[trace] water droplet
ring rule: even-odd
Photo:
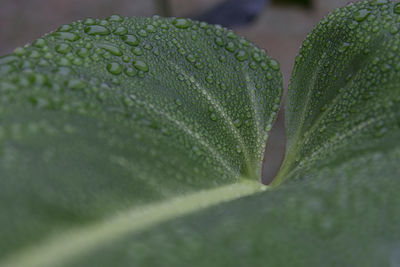
[[[267,72],[266,75],[266,79],[268,80],[272,80],[273,77],[271,73],[269,72]]]
[[[227,37],[231,39],[237,39],[238,37],[233,31],[229,31],[227,34]]]
[[[213,83],[214,80],[213,75],[212,73],[209,73],[206,78],[206,81],[209,83]]]
[[[218,58],[219,61],[222,62],[226,62],[226,57],[223,55],[219,55]]]
[[[122,71],[122,67],[119,63],[115,62],[114,62],[107,64],[107,67],[106,67],[108,71],[112,74],[117,75],[121,73]]]
[[[180,107],[181,105],[182,107],[182,101],[181,100],[177,98],[176,100],[175,98],[175,104]]]
[[[189,62],[194,63],[196,60],[195,56],[191,54],[188,54],[186,57],[186,58]]]
[[[29,55],[29,57],[34,58],[39,58],[41,56],[39,52],[36,50],[32,50]]]
[[[160,28],[165,30],[169,28],[169,26],[167,24],[163,23],[160,25]]]
[[[104,26],[108,25],[110,23],[108,21],[103,19],[104,20],[100,20],[99,25]]]
[[[153,54],[156,56],[159,56],[160,55],[160,51],[156,48],[153,50]]]
[[[95,24],[95,20],[91,18],[87,18],[82,22],[86,25],[94,25]]]
[[[181,29],[185,29],[191,26],[191,21],[187,19],[183,18],[176,18],[178,19],[174,19],[172,23],[175,27]]]
[[[25,49],[22,47],[18,47],[14,50],[14,54],[19,55],[17,56],[21,56],[25,54]]]
[[[388,2],[388,0],[373,0],[369,3],[372,5],[380,5],[387,4]]]
[[[44,39],[40,38],[38,39],[36,39],[33,43],[33,45],[40,48],[44,47],[47,43],[48,42]]]
[[[370,15],[371,11],[370,11],[366,9],[363,9],[356,11],[353,16],[356,21],[360,22],[364,20]]]
[[[83,64],[83,60],[81,58],[75,57],[77,58],[74,58],[72,63],[75,65],[82,65]]]
[[[135,68],[139,70],[144,72],[148,72],[149,70],[149,68],[147,64],[143,61],[139,60],[135,60],[133,65],[134,65]]]
[[[400,3],[396,3],[394,6],[393,11],[394,13],[399,14],[400,14]]]
[[[151,44],[147,43],[143,46],[146,50],[151,50],[153,48]]]
[[[86,87],[86,83],[84,81],[77,79],[70,79],[72,80],[68,80],[67,84],[67,88],[68,87],[73,90],[81,90],[85,88]]]
[[[114,31],[114,34],[119,35],[123,35],[127,33],[128,31],[126,27],[121,26],[117,27]]]
[[[245,61],[248,57],[247,53],[243,50],[239,50],[235,55],[236,59],[240,61]]]
[[[220,37],[215,37],[215,39],[214,40],[217,45],[222,46],[223,46],[224,43],[222,38]]]
[[[71,74],[71,69],[68,67],[58,67],[60,68],[56,69],[55,73],[57,74],[66,76]]]
[[[72,50],[72,48],[69,44],[61,43],[62,44],[58,44],[55,48],[58,53],[60,53],[64,54]]]
[[[217,117],[215,113],[211,113],[210,115],[210,119],[213,121],[216,121],[217,119]]]
[[[227,50],[231,52],[234,52],[236,49],[236,45],[232,42],[228,42],[225,47],[226,49]]]
[[[116,56],[120,56],[122,55],[122,51],[121,53],[120,49],[113,45],[109,44],[98,44],[98,47],[100,47],[104,49],[112,54]]]
[[[199,26],[201,27],[199,28],[205,29],[209,27],[209,24],[205,22],[200,22]]]
[[[57,59],[57,64],[63,66],[70,66],[71,64],[70,60],[64,57]]]
[[[67,40],[73,42],[79,39],[80,38],[77,34],[68,32],[55,32],[53,35],[64,40]]]
[[[97,25],[92,25],[94,26],[89,26],[84,29],[85,33],[89,34],[90,35],[108,35],[110,33],[109,29],[103,26]]]
[[[392,34],[396,34],[399,30],[399,27],[398,27],[394,25],[392,25],[390,29],[390,33]]]
[[[234,126],[237,128],[238,128],[242,125],[242,121],[239,119],[237,119],[233,121]]]
[[[136,55],[139,56],[143,54],[143,50],[139,47],[136,47],[132,48],[132,52]]]
[[[384,72],[387,72],[391,70],[393,68],[388,64],[384,64],[381,66],[381,70]]]
[[[67,32],[72,30],[72,26],[70,25],[63,25],[59,27],[57,31],[62,32]]]
[[[118,22],[122,21],[124,19],[119,15],[111,15],[108,19],[109,21]]]
[[[197,61],[195,64],[195,68],[200,69],[201,69],[205,66],[201,63],[203,62]]]
[[[89,50],[86,48],[80,48],[77,53],[79,55],[77,56],[83,57],[87,57],[89,54]]]
[[[256,62],[260,62],[262,59],[261,55],[259,54],[261,53],[255,52],[252,53],[252,57]]]
[[[138,35],[142,37],[146,37],[148,35],[147,31],[146,31],[143,29],[142,29],[138,31]]]
[[[342,53],[348,48],[351,44],[347,42],[343,42],[343,43],[338,49],[339,52]]]
[[[273,59],[270,59],[268,62],[268,64],[272,69],[277,71],[278,70],[280,69],[280,65],[279,62]]]
[[[18,57],[10,55],[6,55],[8,56],[0,57],[0,64],[6,64],[14,62],[18,60]]]
[[[133,46],[137,46],[139,43],[139,42],[138,38],[134,35],[124,35],[123,37],[122,35],[122,40],[129,45]]]
[[[150,24],[146,26],[146,31],[152,33],[156,32],[156,27]]]
[[[121,58],[125,63],[126,61],[126,63],[130,61],[130,57],[126,55],[125,55]]]
[[[348,25],[349,29],[353,30],[354,29],[358,26],[358,22],[353,20],[354,21],[351,21]]]
[[[137,73],[137,72],[134,68],[128,67],[127,67],[124,72],[126,72],[124,73],[128,76],[132,76],[131,77],[136,75]]]

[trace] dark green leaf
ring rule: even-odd
[[[364,1],[364,2],[350,5],[346,8],[337,10],[322,20],[305,41],[297,58],[290,85],[287,108],[287,156],[282,170],[276,183],[280,183],[284,179],[299,177],[317,167],[344,161],[355,156],[392,148],[397,145],[400,122],[400,73],[400,38],[398,24],[400,17],[395,11],[395,4],[384,1]]]
[[[281,75],[274,60],[244,39],[221,27],[184,19],[144,18],[126,18],[112,16],[105,20],[88,19],[62,26],[57,31],[37,40],[27,47],[16,49],[15,53],[0,59],[0,211],[0,266],[51,266],[73,260],[74,256],[121,237],[152,226],[161,221],[260,190],[261,186],[258,181],[267,133],[274,118],[281,98]]]
[[[400,194],[400,166],[400,129],[399,125],[400,75],[398,70],[400,35],[390,33],[400,20],[400,16],[393,12],[395,4],[376,1],[358,3],[336,11],[321,22],[307,38],[297,61],[291,83],[288,107],[288,148],[286,161],[276,183],[288,178],[286,183],[259,194],[240,199],[157,225],[142,232],[128,235],[116,242],[97,247],[80,258],[70,262],[70,266],[125,266],[130,264],[136,266],[340,266],[400,266]]]

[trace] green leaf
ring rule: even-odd
[[[354,4],[336,11],[321,22],[307,38],[297,60],[292,79],[287,107],[288,147],[286,159],[276,184],[286,179],[286,183],[263,192],[221,204],[123,236],[118,241],[104,242],[70,261],[68,266],[302,266],[398,266],[400,262],[400,199],[399,194],[400,122],[400,75],[397,67],[400,57],[397,52],[400,36],[392,29],[400,20],[400,16],[395,13],[396,5],[385,1],[374,1]]]
[[[55,266],[69,263],[77,257],[129,234],[142,231],[160,222],[216,204],[260,191],[262,187],[258,181],[267,133],[274,119],[281,98],[282,80],[278,64],[261,50],[227,29],[185,19],[145,18],[125,18],[115,15],[103,20],[88,19],[66,25],[23,48],[17,48],[13,54],[0,58],[0,257],[0,266]]]
[[[19,249],[14,249],[0,265],[11,266],[398,266],[400,262],[400,199],[399,195],[400,159],[400,64],[400,36],[396,28],[400,19],[399,5],[382,0],[357,3],[336,11],[323,20],[307,38],[296,61],[289,92],[287,108],[288,147],[284,164],[274,184],[285,183],[262,192],[250,181],[237,182],[228,175],[225,182],[218,180],[226,175],[218,174],[208,160],[198,173],[194,171],[199,161],[193,163],[185,150],[179,150],[181,143],[171,148],[166,140],[153,145],[150,141],[146,147],[169,148],[156,153],[168,152],[168,160],[178,158],[177,165],[140,170],[145,173],[141,181],[158,181],[152,188],[177,188],[175,192],[154,198],[132,200],[132,195],[124,194],[120,199],[118,193],[101,202],[106,193],[95,197],[100,203],[97,210],[99,215],[66,224],[71,217],[63,214],[54,222],[61,205],[47,211],[37,207],[35,211],[51,222],[37,237],[32,229],[40,224],[20,220],[24,233]],[[72,122],[80,121],[80,129],[85,129],[100,118],[103,123],[110,114],[98,108],[96,116],[68,111],[57,112],[53,123],[74,115]],[[175,177],[160,172],[179,172],[182,168],[198,180],[188,185],[181,182],[160,185],[161,177]],[[122,138],[126,142],[129,135],[121,123],[125,119],[117,120],[106,121],[121,132],[112,133],[114,139]],[[89,155],[97,155],[92,163],[101,162],[90,170],[98,175],[109,169],[109,163],[94,152]],[[243,157],[234,177],[240,177],[239,172],[246,173],[246,165],[254,165],[258,161]],[[79,144],[86,152],[104,143],[99,142],[84,148],[93,139],[81,137]],[[14,85],[12,75],[2,80],[10,92],[25,91]],[[235,146],[223,137],[228,146],[227,156],[235,167]],[[126,152],[127,147],[138,154],[134,145],[142,147],[147,143],[131,141],[132,146],[121,146],[120,151]],[[235,108],[243,99],[227,102],[227,107]],[[188,26],[183,19],[171,24],[183,28]],[[7,200],[7,208],[12,204],[19,205],[20,198],[13,198],[15,203]],[[36,108],[20,117],[35,116]],[[239,43],[226,45],[227,51],[233,50]],[[89,188],[97,184],[81,178]],[[64,149],[76,153],[76,147],[67,147],[64,142]],[[49,133],[41,145],[52,140]],[[130,130],[139,131],[140,127],[130,125]],[[56,192],[60,194],[67,184],[64,179],[63,187]],[[22,240],[28,236],[38,242]],[[22,185],[10,182],[9,188]],[[71,210],[70,201],[62,203]],[[3,195],[18,191],[4,190]],[[254,176],[247,167],[247,177]],[[53,191],[47,187],[45,192],[50,195]],[[23,193],[29,193],[34,182]],[[236,75],[234,70],[223,75]],[[238,192],[248,197],[237,198]],[[207,29],[201,39],[208,38]],[[17,209],[8,209],[21,216]],[[222,186],[212,185],[217,180]],[[2,236],[11,230],[2,230]],[[185,111],[191,114],[192,106]],[[221,126],[215,133],[226,128]],[[151,138],[162,138],[155,134]],[[201,171],[208,171],[203,177]],[[70,139],[69,146],[75,145]],[[89,209],[81,209],[82,214]],[[277,65],[270,63],[272,69]]]
[[[385,153],[381,152],[373,153],[346,161],[333,167],[325,167],[301,180],[288,181],[275,190],[268,190],[260,194],[239,199],[160,224],[141,232],[121,237],[118,242],[105,242],[90,253],[74,258],[68,266],[258,266],[286,266],[290,267],[329,266],[398,266],[400,262],[400,243],[399,184],[400,170],[397,166],[399,161],[400,148]]]
[[[324,19],[320,23],[307,38],[296,60],[290,86],[287,107],[287,157],[276,183],[280,183],[285,179],[300,177],[318,167],[336,162],[341,162],[355,156],[392,148],[397,145],[399,127],[400,79],[400,62],[398,54],[400,47],[399,24],[400,14],[396,13],[396,5],[387,1],[365,1],[335,11]]]

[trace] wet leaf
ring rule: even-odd
[[[282,82],[281,74],[266,53],[227,29],[186,19],[144,18],[127,18],[112,16],[105,20],[90,19],[65,25],[25,47],[17,48],[13,54],[0,58],[0,178],[0,266],[53,266],[69,262],[75,256],[100,244],[149,227],[163,221],[215,204],[255,192],[260,190],[259,176],[267,133],[275,117],[281,96]],[[73,242],[69,244],[56,240],[67,236]],[[233,49],[227,49],[226,44],[233,44]],[[92,239],[86,236],[92,232]]]

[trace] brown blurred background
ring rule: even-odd
[[[334,9],[346,5],[350,0],[263,0],[222,0],[0,0],[0,56],[12,52],[14,48],[28,43],[48,32],[55,30],[59,26],[77,20],[89,17],[98,18],[106,17],[113,14],[118,14],[126,16],[150,16],[156,14],[167,16],[186,17],[197,17],[227,1],[246,3],[255,2],[264,3],[257,13],[254,19],[244,24],[231,27],[240,35],[244,36],[251,41],[267,51],[269,55],[280,62],[284,80],[284,86],[285,90],[288,84],[295,57],[302,42],[318,21]],[[284,132],[283,121],[281,115],[270,135],[268,146],[268,162],[264,171],[264,178],[269,181],[278,169],[284,148]]]

